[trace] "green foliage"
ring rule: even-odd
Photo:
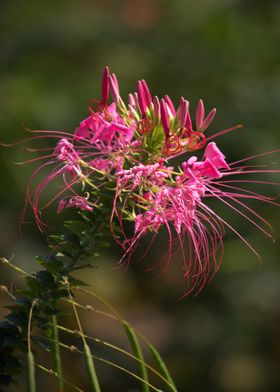
[[[36,305],[33,310],[32,319],[32,324],[40,328],[46,336],[52,336],[52,330],[50,321],[51,317],[60,313],[59,302],[64,298],[68,297],[68,291],[65,286],[65,280],[69,283],[70,287],[74,287],[87,285],[70,274],[77,269],[88,267],[89,263],[85,263],[84,260],[89,260],[89,256],[96,254],[95,250],[97,241],[101,241],[103,237],[102,231],[103,227],[90,222],[87,218],[82,216],[80,221],[69,221],[64,224],[69,231],[64,235],[53,235],[49,237],[49,244],[51,251],[47,257],[37,257],[36,260],[44,269],[29,275],[25,274],[26,288],[18,291],[18,295],[15,299],[14,304],[6,307],[12,311],[5,317],[7,321],[0,324],[0,385],[7,385],[14,381],[14,376],[18,374],[22,367],[21,363],[15,354],[17,350],[26,353],[27,349],[27,338],[28,318],[32,301],[36,298]],[[34,337],[32,340],[41,346],[46,347],[46,341],[40,337]],[[32,353],[28,353],[28,363],[29,375],[31,375]],[[5,260],[6,265],[12,265]],[[33,378],[29,378],[31,385]]]
[[[93,360],[100,361],[130,375],[141,383],[143,392],[153,391],[162,391],[148,382],[148,371],[154,373],[159,379],[161,383],[166,384],[168,389],[176,392],[164,365],[160,366],[160,373],[145,362],[141,344],[136,332],[108,303],[86,289],[87,284],[73,276],[73,272],[80,269],[93,267],[92,263],[96,256],[98,251],[111,245],[106,241],[108,228],[102,221],[96,222],[90,222],[87,217],[81,214],[81,221],[69,221],[65,223],[67,233],[63,235],[53,235],[49,237],[50,254],[46,257],[40,256],[35,259],[44,269],[29,275],[5,259],[2,259],[2,263],[16,270],[25,277],[25,288],[17,291],[12,305],[6,306],[11,312],[5,316],[6,320],[0,324],[0,385],[7,386],[16,381],[17,375],[22,372],[26,362],[27,368],[28,391],[32,392],[36,391],[35,366],[57,378],[59,392],[63,391],[64,384],[70,385],[73,389],[84,392],[79,388],[63,378],[60,348],[79,353],[84,356],[90,390],[97,392],[101,391]],[[132,354],[110,343],[104,342],[84,335],[76,307],[83,309],[95,311],[99,314],[115,319],[123,325],[132,348]],[[87,340],[94,340],[98,343],[117,351],[136,361],[138,375],[112,361],[103,358],[92,353]],[[57,317],[63,316],[62,305],[65,301],[71,303],[79,327],[78,331],[72,331],[57,324]],[[109,309],[109,313],[95,309],[89,305],[85,306],[76,301],[75,291],[81,291],[98,299]],[[59,333],[60,329],[79,336],[83,342],[83,352],[74,346],[68,346],[60,341]],[[52,353],[54,370],[46,368],[37,362],[36,353],[32,346],[39,348]],[[39,328],[40,334],[31,333],[35,326]]]

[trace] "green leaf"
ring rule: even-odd
[[[125,323],[123,323],[123,325],[129,339],[135,357],[139,359],[137,362],[139,372],[139,376],[146,382],[142,384],[142,391],[145,392],[149,392],[150,390],[148,383],[148,373],[146,367],[144,363],[144,358],[140,343],[138,339],[136,334],[133,329],[129,324]]]
[[[168,391],[173,392],[177,392],[177,389],[173,380],[162,358],[159,353],[155,348],[153,345],[149,344],[148,346],[155,361],[158,366],[159,370],[160,370],[162,375],[168,380],[169,384],[168,386],[167,384]]]
[[[99,242],[95,242],[97,243],[95,244],[97,248],[107,248],[111,246],[112,245],[108,242],[106,241],[97,241]]]
[[[63,265],[63,264],[60,260],[56,259],[53,256],[51,259],[48,257],[37,256],[36,259],[37,262],[45,268],[46,268],[46,270],[53,274],[54,274],[58,273],[61,269]]]
[[[34,293],[35,297],[37,295],[42,295],[44,291],[54,289],[56,288],[56,285],[54,279],[52,275],[49,271],[45,271],[43,270],[33,274],[31,277],[27,277],[27,283],[28,285]]]
[[[64,224],[65,227],[80,238],[82,238],[86,232],[90,230],[89,224],[83,221],[66,221]]]
[[[53,256],[56,261],[61,262],[62,266],[66,264],[70,264],[72,262],[72,258],[71,257],[66,255],[66,253],[65,255],[62,248],[59,252],[55,253],[55,255]]]
[[[89,382],[91,389],[92,392],[101,392],[95,368],[93,361],[92,355],[89,347],[87,343],[85,341],[84,343],[85,359]]]
[[[64,240],[63,235],[49,235],[48,238],[49,242],[53,242],[55,245],[60,243],[61,242],[65,241]]]
[[[70,284],[70,286],[89,286],[89,285],[81,280],[80,280],[69,275],[68,278],[68,280]]]
[[[68,295],[69,295],[67,290],[65,289],[59,289],[58,291],[54,292],[52,297],[55,299],[59,299],[64,297],[68,297]]]

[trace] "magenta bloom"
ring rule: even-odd
[[[163,228],[167,231],[169,239],[163,269],[167,268],[171,262],[174,249],[181,249],[186,290],[185,295],[191,292],[198,293],[206,283],[210,281],[218,269],[223,256],[223,236],[226,228],[233,231],[254,253],[259,255],[233,226],[207,203],[209,198],[214,198],[233,210],[271,238],[269,223],[246,203],[252,198],[262,202],[278,205],[273,199],[249,190],[245,185],[255,183],[270,184],[265,181],[246,179],[246,174],[279,173],[279,170],[261,169],[244,163],[265,154],[248,157],[230,164],[213,139],[241,126],[237,126],[206,137],[205,132],[212,123],[216,112],[213,108],[206,116],[203,101],[199,99],[193,123],[189,109],[189,101],[182,97],[177,109],[168,94],[161,99],[152,96],[147,83],[143,80],[138,81],[137,92],[129,94],[127,106],[121,97],[118,80],[106,66],[102,81],[102,100],[94,102],[94,108],[90,107],[90,115],[79,124],[74,133],[43,131],[33,131],[36,139],[53,137],[58,143],[51,153],[42,157],[44,163],[36,169],[30,180],[27,190],[26,204],[32,205],[38,227],[43,230],[42,210],[54,202],[58,203],[57,212],[62,213],[65,208],[73,207],[89,215],[101,214],[110,227],[114,237],[125,251],[120,263],[128,263],[140,239],[148,233],[155,235]],[[54,186],[59,181],[58,193],[42,205],[42,195],[47,186]],[[127,235],[123,221],[133,222],[134,232],[132,238]],[[183,157],[183,163],[177,168],[170,166],[170,159],[179,156]],[[37,180],[39,174],[49,167],[53,168],[41,179]],[[108,104],[110,92],[114,102]],[[193,154],[201,151],[199,156]],[[276,150],[266,154],[280,151]]]

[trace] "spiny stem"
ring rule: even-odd
[[[58,384],[58,388],[59,392],[63,392],[64,390],[63,380],[62,375],[62,368],[60,351],[59,340],[59,332],[57,324],[57,316],[53,314],[52,319],[52,330],[53,340],[52,349],[54,368],[57,375]]]
[[[147,383],[147,382],[140,377],[129,370],[115,363],[98,356],[94,355],[91,354],[91,357],[99,361],[109,365],[122,371],[128,374],[132,377],[138,380],[143,383]],[[84,352],[80,350],[75,346],[70,346],[63,343],[59,342],[60,346],[72,352],[78,353],[80,354],[84,354]],[[152,384],[148,383],[148,384],[151,389],[157,392],[164,392],[164,391],[153,386]]]
[[[129,325],[132,329],[132,326],[123,318],[121,314],[114,309],[114,307],[101,297],[92,291],[78,286],[74,288],[76,289],[75,290],[85,293],[97,299],[112,311],[112,313],[116,315],[114,316],[112,315],[102,311],[94,309],[95,308],[89,309],[105,316],[113,319],[118,320],[124,325]],[[137,329],[133,328],[134,332],[148,345],[150,345],[151,344],[149,340],[140,332]],[[87,306],[86,309],[88,310]],[[82,304],[81,307],[83,307]]]
[[[138,362],[143,364],[143,365],[157,376],[164,382],[168,384],[169,381],[161,374],[151,366],[143,360],[142,360],[138,358],[134,355],[127,351],[113,344],[100,339],[96,338],[86,335],[84,335],[87,340],[91,340],[103,345],[107,347],[115,350],[133,359]],[[80,332],[76,330],[71,330],[63,326],[59,325],[56,327],[60,330],[64,331],[73,335],[77,335],[80,336]]]
[[[63,378],[59,377],[57,373],[51,369],[48,369],[44,367],[45,366],[39,364],[35,364],[37,367],[51,375],[52,375],[59,379],[60,378],[62,382],[70,386],[75,390],[79,392],[86,392],[75,385],[68,381]]]
[[[10,261],[5,258],[0,258],[0,262],[3,264],[7,265],[16,271],[26,276],[30,276],[30,274],[29,274],[20,268],[16,266]]]
[[[109,313],[101,310],[96,309],[90,305],[84,305],[77,303],[79,302],[73,301],[76,307],[80,308],[87,311],[92,311],[96,313],[105,317],[107,317],[117,321],[121,321],[120,318]],[[70,300],[66,299],[61,299],[65,302],[69,303],[73,304],[72,303]]]

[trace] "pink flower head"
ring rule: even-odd
[[[275,200],[246,188],[251,184],[279,184],[245,177],[265,173],[279,173],[279,170],[264,169],[247,164],[251,159],[261,157],[264,153],[229,164],[225,156],[213,140],[217,137],[240,127],[236,126],[209,136],[205,132],[213,121],[217,109],[213,109],[205,116],[204,102],[199,99],[195,116],[195,131],[189,109],[189,101],[182,96],[178,109],[167,94],[161,99],[152,96],[145,79],[137,82],[137,92],[130,92],[127,105],[121,98],[117,77],[106,66],[102,79],[102,101],[93,100],[89,116],[82,120],[74,133],[47,131],[34,131],[33,139],[52,138],[56,141],[55,150],[43,156],[29,161],[33,162],[42,159],[43,163],[35,170],[27,186],[26,203],[32,206],[37,224],[43,231],[42,211],[55,201],[58,205],[57,212],[62,213],[66,208],[74,207],[82,212],[102,214],[102,221],[107,222],[116,240],[124,250],[124,255],[120,262],[129,262],[132,254],[141,238],[148,233],[153,233],[153,239],[160,230],[165,229],[168,234],[168,248],[163,262],[165,270],[169,265],[174,254],[180,249],[187,289],[185,294],[192,292],[198,293],[206,283],[210,281],[218,269],[223,256],[223,238],[226,227],[234,233],[258,256],[258,254],[238,230],[208,204],[209,197],[228,207],[271,238],[270,225],[260,214],[247,204],[251,199],[275,205]],[[42,202],[42,196],[47,186],[56,192],[52,198]],[[125,232],[124,220],[134,223],[134,232],[131,237]],[[169,160],[184,155],[184,162],[178,167],[170,166]],[[194,152],[203,150],[199,156]],[[113,100],[110,104],[109,92]],[[49,169],[48,175],[43,174]]]

